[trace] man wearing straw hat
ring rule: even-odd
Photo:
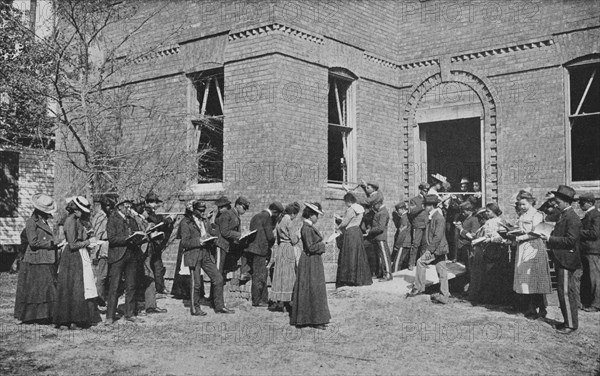
[[[560,306],[564,319],[564,323],[556,325],[557,332],[563,334],[570,334],[578,329],[578,288],[576,278],[576,271],[581,268],[580,251],[580,243],[581,221],[571,205],[575,198],[575,189],[565,185],[559,185],[558,189],[552,192],[555,197],[556,205],[560,212],[560,216],[550,236],[542,234],[541,238],[546,240],[557,273],[557,289]]]

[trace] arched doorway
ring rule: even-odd
[[[481,184],[483,200],[497,200],[498,193],[497,168],[497,157],[496,106],[492,96],[487,87],[480,79],[467,72],[453,71],[444,82],[439,73],[428,78],[415,88],[409,100],[405,115],[405,148],[408,152],[405,161],[405,195],[416,195],[416,188],[420,181],[428,181],[431,173],[440,173],[447,177],[452,186],[452,191],[458,191],[460,179],[466,177]]]

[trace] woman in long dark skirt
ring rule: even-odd
[[[54,324],[58,327],[63,326],[68,326],[72,329],[86,328],[101,321],[100,315],[96,304],[97,292],[93,278],[93,273],[90,266],[89,270],[84,268],[87,261],[83,252],[87,253],[87,246],[96,244],[97,240],[89,237],[82,221],[82,217],[90,213],[90,204],[84,197],[78,196],[68,203],[66,209],[70,214],[66,219],[64,225],[65,236],[67,243],[62,253],[58,273],[58,298],[53,317]],[[91,283],[88,276],[92,271],[92,278]]]
[[[56,299],[56,245],[52,230],[48,221],[56,209],[55,200],[44,194],[37,194],[32,197],[32,203],[34,210],[30,218],[26,220],[25,238],[27,245],[23,259],[20,265],[15,302],[14,317],[24,323],[50,323]]]
[[[323,330],[327,327],[331,317],[328,306],[323,262],[321,255],[326,251],[322,236],[314,226],[317,222],[318,216],[323,214],[320,203],[305,203],[306,207],[303,212],[304,223],[301,229],[301,238],[303,250],[298,263],[297,276],[292,298],[292,308],[290,324],[300,327],[309,326]]]
[[[336,287],[347,286],[355,286],[372,285],[371,273],[368,258],[364,246],[363,235],[360,226],[365,211],[363,207],[357,203],[356,197],[351,193],[347,193],[344,198],[347,209],[345,214],[339,225],[339,229],[343,234],[343,245],[340,251],[338,259],[338,266],[336,280]]]

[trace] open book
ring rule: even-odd
[[[549,238],[555,226],[549,223],[543,222],[537,225],[530,233],[530,234],[537,235],[545,235]]]
[[[242,234],[242,235],[239,239],[240,243],[242,241],[250,240],[249,239],[252,235],[256,233],[257,230],[252,230],[252,231]]]
[[[215,236],[210,236],[210,237],[202,239],[202,238],[200,239],[201,243],[202,244],[206,244],[219,238]]]
[[[156,231],[163,226],[164,226],[164,222],[161,222],[153,226],[146,230],[147,235],[148,234],[152,232]]]
[[[127,238],[126,240],[128,241],[139,242],[143,241],[146,237],[146,233],[142,231],[136,231],[128,237]]]
[[[488,238],[486,237],[478,237],[480,238],[473,239],[471,242],[472,245],[476,245],[481,243],[485,241]]]
[[[339,232],[334,232],[327,238],[326,243],[330,243],[332,242],[342,234]]]

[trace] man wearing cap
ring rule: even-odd
[[[109,217],[106,228],[109,244],[108,256],[109,270],[109,286],[107,308],[106,324],[109,325],[114,322],[118,298],[118,288],[123,272],[125,275],[126,295],[125,302],[125,319],[134,322],[143,321],[134,317],[135,311],[135,302],[136,276],[138,264],[141,257],[141,250],[138,242],[130,238],[133,233],[140,230],[130,211],[133,204],[132,200],[126,199],[122,199],[117,205]]]
[[[284,209],[280,202],[275,201],[269,205],[268,209],[265,209],[253,216],[250,222],[250,231],[256,230],[256,234],[246,249],[247,259],[251,267],[252,285],[251,294],[252,292],[252,305],[255,307],[263,307],[268,305],[268,298],[267,279],[268,271],[266,266],[270,251],[275,241],[274,230],[273,232],[275,222]]]
[[[235,253],[235,258],[240,257],[241,253],[241,248],[239,241],[241,234],[240,225],[241,227],[241,221],[240,217],[249,209],[250,203],[245,197],[241,196],[236,200],[233,208],[231,208],[231,203],[226,196],[221,196],[216,200],[215,204],[218,208],[218,212],[213,216],[212,221],[216,227],[219,237],[217,241],[217,257],[218,261],[217,266],[222,273],[224,272],[225,260],[229,252]],[[247,277],[247,268],[244,256],[240,260],[242,277]]]
[[[424,235],[427,224],[427,213],[424,209],[423,202],[429,189],[429,185],[426,183],[421,183],[418,188],[419,190],[419,194],[409,200],[409,211],[408,216],[411,228],[411,244],[409,256],[409,262],[408,269],[413,270],[416,264],[416,260],[420,257],[421,251],[425,243]]]
[[[448,245],[445,236],[445,220],[442,214],[441,209],[437,207],[440,202],[439,198],[435,195],[427,195],[424,200],[423,203],[428,216],[428,221],[426,231],[426,250],[417,262],[416,276],[414,286],[408,296],[415,296],[423,294],[425,290],[426,274],[427,265],[435,265],[440,283],[440,294],[432,295],[432,300],[442,304],[446,304],[450,296],[448,284],[446,261],[448,251]]]
[[[367,197],[359,203],[366,208],[372,208],[375,202],[383,202],[384,198],[382,193],[379,189],[379,184],[373,181],[368,182],[368,183],[362,180],[360,185]]]
[[[563,334],[569,334],[578,329],[578,289],[575,272],[582,267],[580,256],[580,243],[581,221],[570,204],[575,200],[575,189],[565,185],[560,185],[556,191],[552,191],[555,197],[556,205],[560,212],[560,216],[550,236],[542,234],[541,238],[547,241],[547,245],[550,250],[550,255],[554,263],[557,274],[557,289],[560,306],[564,319],[564,323],[556,325],[557,332]]]
[[[157,293],[162,294],[169,294],[165,286],[164,277],[166,270],[163,263],[162,254],[167,245],[168,241],[173,230],[173,225],[176,217],[159,215],[156,212],[157,207],[163,202],[155,192],[151,191],[146,195],[144,211],[142,215],[151,227],[162,223],[162,226],[156,230],[163,232],[164,236],[151,241],[148,245],[148,254],[150,258],[150,265],[154,274],[154,277]]]
[[[579,206],[585,213],[582,222],[582,229],[580,234],[581,246],[581,255],[583,267],[583,272],[581,284],[581,300],[584,306],[586,312],[600,312],[600,213],[596,208],[595,203],[596,199],[593,193],[587,192],[579,195]]]
[[[380,271],[382,268],[382,278],[379,279],[380,282],[389,281],[393,280],[391,258],[389,248],[387,241],[387,228],[390,218],[388,210],[381,201],[375,201],[371,209],[374,213],[371,220],[369,222],[369,227],[366,235],[366,239],[369,240],[377,251],[379,258]]]
[[[187,214],[182,221],[180,225],[181,237],[181,245],[184,250],[184,264],[190,268],[192,276],[191,283],[191,304],[190,308],[192,316],[203,316],[207,314],[201,308],[200,303],[203,296],[203,279],[201,276],[201,269],[211,278],[211,296],[216,314],[217,313],[227,314],[235,312],[224,307],[223,286],[223,277],[217,268],[215,263],[210,256],[210,251],[212,246],[208,239],[216,234],[208,220],[204,215],[206,208],[205,202],[193,200],[186,205],[186,212],[191,212],[192,215]]]

